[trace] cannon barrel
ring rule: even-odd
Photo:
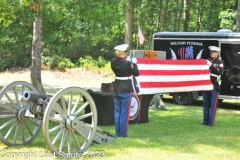
[[[40,93],[27,90],[23,92],[22,99],[23,101],[27,101],[31,102],[38,103],[39,98],[40,99],[45,100],[49,97],[45,94]]]

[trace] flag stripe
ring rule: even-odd
[[[206,61],[202,59],[194,60],[165,60],[137,58],[137,63],[139,71],[139,75],[140,76],[136,77],[138,86],[140,90],[140,94],[151,94],[171,92],[180,92],[193,91],[212,90],[213,86],[210,79],[210,75],[209,68],[206,63]]]
[[[208,85],[206,85],[191,87],[193,86],[178,87],[172,88],[174,87],[158,88],[141,88],[140,94],[148,94],[163,93],[167,93],[182,92],[198,91],[199,91],[203,90],[205,87],[205,90],[212,90],[211,87],[212,89],[212,84]]]
[[[174,87],[178,87],[193,86],[200,86],[204,84],[204,85],[208,85],[212,84],[208,81],[210,80],[203,80],[199,81],[200,80],[196,81],[188,81],[172,82],[140,82],[141,89],[142,88],[150,88],[148,87],[155,88],[159,88]]]
[[[171,66],[171,64],[167,65],[165,64],[161,65],[157,64],[139,64],[138,67],[139,70],[192,70],[190,71],[194,70],[198,70],[207,69],[209,70],[209,68],[205,63],[205,66],[197,65],[176,65],[172,64]]]
[[[196,65],[200,65],[207,64],[205,60],[201,59],[195,60],[169,60],[153,59],[141,58],[137,58],[137,64],[157,64],[161,65],[166,64],[170,65],[168,64],[175,65],[190,65],[188,66]]]
[[[153,76],[158,75],[187,75],[191,74],[196,75],[207,74],[210,72],[207,70],[160,70],[162,71],[158,70],[139,70],[139,74],[142,76],[149,75],[155,75]]]
[[[139,76],[137,79],[139,83],[142,82],[166,82],[168,83],[172,82],[185,81],[195,81],[208,80],[210,79],[210,75],[190,75],[192,76],[186,75],[180,75],[182,76],[177,75],[175,76]]]

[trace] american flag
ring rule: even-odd
[[[183,59],[181,60],[186,59],[193,59],[194,54],[193,53],[193,46],[187,46],[186,48],[184,47],[178,49],[178,54],[180,55],[180,59]]]
[[[143,34],[139,26],[138,31],[138,35],[140,44],[143,44],[145,39],[144,38]]]
[[[210,75],[209,68],[206,63],[206,61],[202,59],[194,60],[167,60],[151,59],[137,58],[137,63],[139,71],[139,75],[136,79],[139,87],[140,93],[138,94],[152,94],[161,93],[182,92],[195,91],[212,90],[213,86],[210,79]]]

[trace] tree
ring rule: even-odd
[[[188,4],[188,0],[183,0],[183,8],[184,10],[183,15],[183,19],[184,23],[183,21],[184,24],[183,31],[186,31],[184,32],[188,31],[188,25],[189,17]]]
[[[35,20],[33,24],[33,31],[32,50],[32,57],[31,76],[31,81],[33,85],[37,90],[37,91],[41,93],[45,93],[45,92],[42,85],[41,76],[41,60],[42,44],[41,46],[42,40],[42,4],[40,0],[37,0],[37,1],[29,3],[29,6],[32,11],[35,12]]]
[[[236,22],[237,12],[231,9],[227,9],[227,10],[220,12],[219,19],[221,19],[220,27],[226,29],[235,30],[236,28]]]
[[[240,0],[238,0],[237,10],[237,14],[236,27],[236,32],[240,32]]]
[[[126,0],[126,13],[125,28],[125,38],[124,43],[129,44],[129,49],[133,48],[132,47],[133,37],[132,38],[133,23],[134,15],[134,11],[133,2],[132,4],[130,0]]]
[[[204,0],[199,0],[196,5],[197,5],[197,10],[196,11],[197,15],[196,24],[196,30],[194,31],[199,32],[200,31],[201,25],[201,21],[203,13]]]

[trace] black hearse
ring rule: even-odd
[[[153,34],[152,44],[151,49],[157,51],[164,51],[166,54],[166,59],[197,59],[201,58],[205,59],[210,57],[208,46],[217,46],[221,48],[220,56],[225,63],[225,69],[223,74],[221,77],[221,85],[219,99],[221,101],[225,99],[231,99],[240,100],[240,32],[232,32],[228,30],[220,30],[217,32],[160,32]],[[171,93],[175,102],[179,104],[191,104],[193,100],[201,96],[201,92],[184,92],[180,93]]]

